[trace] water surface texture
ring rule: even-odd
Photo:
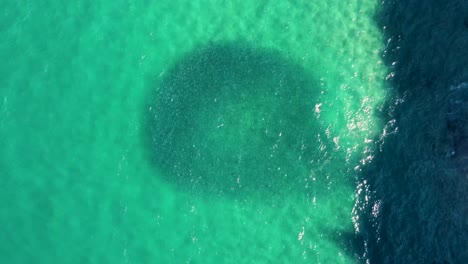
[[[468,66],[468,28],[466,24],[468,1],[388,1],[383,4],[377,20],[382,27],[387,42],[383,58],[390,71],[388,80],[392,85],[393,98],[389,99],[386,110],[382,112],[383,119],[388,121],[384,131],[390,136],[375,139],[381,146],[373,162],[365,171],[363,178],[366,182],[362,184],[363,195],[359,203],[365,208],[361,220],[366,219],[362,231],[368,242],[370,259],[378,263],[465,263],[468,259]]]
[[[445,6],[447,21],[438,29],[446,46],[417,41],[409,27],[428,33],[432,16],[441,7],[425,4],[417,21],[412,14],[417,8],[410,5],[392,10],[392,4],[370,0],[328,1],[213,1],[209,0],[151,1],[4,1],[0,10],[0,139],[0,201],[0,263],[389,263],[440,262],[459,263],[466,255],[466,166],[466,65],[459,61],[466,60],[466,14],[448,15],[462,9],[461,1]],[[432,64],[431,72],[416,80],[448,89],[440,101],[451,114],[436,112],[448,124],[446,133],[424,134],[411,124],[421,115],[429,119],[433,112],[428,108],[420,115],[405,110],[413,105],[429,104],[408,81],[421,68],[399,68],[406,61],[430,62],[412,43],[450,55],[455,64],[444,64],[454,75],[436,74],[440,63]],[[409,161],[418,159],[429,150],[433,150],[428,169],[440,167],[432,161],[448,154],[443,162],[459,177],[450,181],[399,178],[409,167],[420,174],[423,164],[411,165]],[[408,41],[400,53],[385,57],[396,48],[393,41],[400,30]],[[435,207],[440,214],[429,213]]]

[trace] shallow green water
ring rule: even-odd
[[[380,60],[381,36],[373,21],[377,1],[201,1],[140,1],[133,3],[122,1],[83,1],[76,3],[7,1],[0,16],[1,43],[0,88],[0,172],[2,176],[0,223],[3,240],[0,244],[1,263],[109,263],[273,263],[357,263],[353,223],[357,176],[362,165],[372,158],[371,140],[383,128],[374,114],[384,98],[385,69]],[[188,184],[161,174],[151,157],[154,148],[149,143],[147,119],[153,115],[151,102],[176,66],[195,50],[213,43],[239,43],[274,52],[287,67],[292,65],[301,71],[286,70],[292,77],[297,73],[314,80],[305,88],[313,98],[313,104],[302,97],[309,111],[304,119],[293,111],[292,118],[273,117],[276,101],[267,99],[249,111],[250,102],[232,111],[233,131],[248,129],[254,124],[245,110],[271,119],[268,124],[272,129],[298,127],[303,131],[313,122],[309,146],[314,149],[310,168],[297,167],[291,158],[277,158],[271,165],[285,168],[285,172],[295,176],[293,183],[275,180],[274,191],[218,193],[219,183],[186,191]],[[212,136],[204,132],[204,141],[238,148],[239,139],[234,132]],[[224,163],[197,162],[198,172],[223,181],[219,175]],[[266,149],[260,139],[247,156]],[[253,165],[233,167],[243,170],[242,175],[250,177]],[[288,94],[288,88],[283,88],[282,98],[296,98],[297,94]],[[217,156],[225,154],[225,148],[207,151]],[[246,132],[246,142],[262,138]],[[236,123],[236,115],[247,120]],[[265,163],[260,158],[259,168]],[[267,77],[266,83],[275,82]]]

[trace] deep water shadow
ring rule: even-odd
[[[178,60],[174,64],[152,91],[147,104],[150,111],[145,113],[145,130],[144,134],[149,160],[164,179],[183,191],[200,192],[219,195],[224,194],[237,196],[255,192],[264,192],[270,194],[279,194],[294,191],[304,185],[303,181],[317,165],[309,161],[320,161],[320,147],[328,144],[323,136],[313,110],[318,98],[318,86],[311,74],[276,51],[253,46],[243,42],[213,43],[195,49]]]
[[[334,235],[334,239],[337,243],[346,253],[352,259],[362,259],[362,257],[365,253],[365,244],[364,239],[361,234],[354,232],[341,232],[339,233]]]
[[[360,231],[364,238],[366,246],[363,260],[372,263],[464,263],[468,258],[468,177],[468,125],[467,121],[468,111],[468,31],[463,20],[467,17],[468,1],[458,0],[411,1],[384,1],[376,20],[383,32],[386,46],[382,56],[393,78],[389,80],[394,94],[382,113],[382,119],[388,122],[385,130],[386,136],[376,138],[376,153],[373,163],[364,170],[361,181],[366,183],[367,191],[362,193],[361,204]]]

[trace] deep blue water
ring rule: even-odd
[[[362,175],[366,193],[372,198],[367,202],[361,197],[366,248],[365,258],[371,263],[467,263],[468,259],[468,1],[459,0],[439,1],[383,1],[381,13],[375,18],[385,34],[386,48],[382,55],[391,72],[389,79],[392,85],[393,98],[388,101],[382,117],[387,123],[385,130],[391,136],[378,140],[376,146],[379,150],[373,163]]]

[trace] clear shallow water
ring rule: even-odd
[[[124,263],[243,263],[358,263],[363,253],[372,251],[371,243],[378,244],[370,234],[380,230],[364,224],[366,203],[360,208],[363,180],[373,181],[362,170],[372,159],[387,118],[381,116],[384,100],[390,86],[386,81],[388,63],[381,57],[385,37],[374,20],[379,6],[374,1],[284,1],[280,3],[239,1],[219,3],[212,1],[163,1],[130,3],[123,1],[64,3],[9,2],[2,8],[0,28],[5,40],[0,43],[1,77],[0,134],[0,171],[2,178],[0,225],[4,239],[0,246],[1,262],[16,263],[32,262],[93,263],[111,262]],[[285,66],[267,66],[267,75],[282,67],[289,77],[299,75],[311,80],[310,85],[300,85],[305,93],[313,96],[313,103],[299,97],[312,107],[303,119],[300,115],[274,117],[273,113],[288,103],[268,99],[213,113],[231,113],[230,120],[242,119],[227,132],[220,134],[207,129],[209,122],[204,122],[194,139],[210,146],[204,153],[231,156],[219,143],[238,150],[239,137],[254,141],[254,151],[247,150],[247,155],[254,155],[258,149],[267,153],[262,136],[248,132],[253,123],[261,128],[285,128],[285,135],[296,127],[312,130],[307,148],[312,149],[314,165],[296,166],[288,147],[280,152],[287,158],[273,160],[271,166],[283,167],[290,175],[304,175],[299,180],[275,182],[274,191],[267,188],[257,192],[240,190],[229,194],[217,192],[230,179],[222,176],[222,163],[213,167],[212,160],[196,162],[196,173],[210,176],[209,184],[202,187],[190,184],[190,175],[176,181],[153,157],[158,148],[149,143],[152,134],[148,120],[154,117],[155,104],[175,68],[196,50],[214,44],[240,42],[259,50],[273,52]],[[253,165],[232,166],[245,178],[257,172]],[[253,86],[257,92],[266,84],[277,82],[268,77]],[[184,156],[167,162],[183,165],[191,156]],[[271,120],[267,125],[251,120],[257,115]],[[286,88],[281,88],[285,98],[298,98]],[[211,104],[202,100],[202,109],[213,109]],[[245,90],[243,79],[239,77],[238,86]],[[188,77],[196,77],[193,71],[186,70]],[[268,177],[267,168],[258,169]],[[222,184],[212,183],[211,179],[221,180]],[[192,92],[197,97],[205,92]],[[235,131],[245,131],[240,137]]]

